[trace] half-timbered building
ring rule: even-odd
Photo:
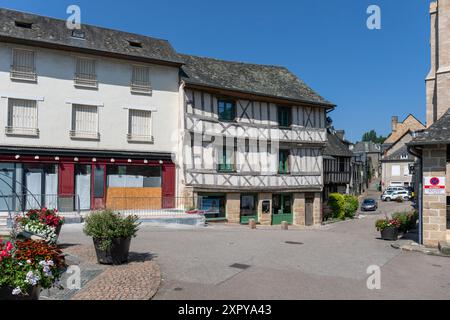
[[[232,62],[206,58],[182,55],[184,64],[182,73],[184,128],[183,151],[182,155],[184,173],[181,178],[185,196],[193,195],[200,210],[204,211],[210,220],[224,220],[234,223],[246,223],[253,218],[262,224],[279,224],[283,221],[298,225],[313,225],[321,222],[323,179],[323,165],[322,150],[327,142],[326,112],[335,106],[325,100],[285,68],[281,67]]]
[[[349,147],[333,129],[329,129],[326,147],[323,152],[324,156],[324,190],[323,194],[324,200],[327,200],[330,193],[350,194],[350,185],[352,181],[352,159],[354,155],[349,149]]]

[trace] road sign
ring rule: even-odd
[[[444,177],[438,177],[434,176],[436,177],[425,177],[424,186],[425,194],[428,195],[446,195],[446,178]]]

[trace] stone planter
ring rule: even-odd
[[[40,285],[35,287],[30,287],[27,293],[27,295],[22,295],[16,296],[12,294],[12,292],[14,288],[6,287],[0,288],[0,301],[26,301],[39,300],[39,298],[41,289]]]
[[[112,246],[108,250],[104,250],[100,248],[100,240],[96,239],[93,239],[95,249],[98,263],[102,264],[111,265],[120,265],[128,262],[128,258],[131,241],[131,238],[122,238],[118,239],[112,239]]]
[[[398,241],[399,231],[397,228],[393,227],[389,227],[381,231],[381,237],[383,240],[390,241]]]

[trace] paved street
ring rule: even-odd
[[[277,228],[250,230],[246,227],[218,225],[204,228],[142,226],[138,237],[133,241],[132,251],[140,253],[152,252],[161,268],[163,276],[162,286],[154,299],[404,299],[450,299],[450,259],[396,250],[391,247],[391,243],[378,240],[379,233],[374,228],[375,220],[387,213],[409,210],[409,204],[381,203],[378,212],[365,215],[357,220],[339,223],[315,229],[282,231]],[[88,244],[92,241],[82,234],[80,225],[67,225],[62,235],[62,242]],[[382,290],[369,291],[366,286],[367,268],[372,265],[380,266],[382,271]],[[233,268],[232,264],[243,264],[246,269]]]

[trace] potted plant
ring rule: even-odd
[[[137,221],[139,217],[133,216],[129,216],[125,217],[106,209],[105,211],[94,213],[87,217],[84,230],[85,234],[92,237],[95,248],[97,259],[100,264],[108,264],[119,265],[128,262],[128,258],[131,241],[131,239],[137,235],[139,223]]]
[[[24,240],[26,241],[7,242],[6,244],[0,243],[0,300],[39,300],[40,289],[48,289],[55,287],[62,289],[60,282],[61,277],[67,266],[62,253],[57,247],[42,241]]]
[[[19,217],[17,220],[18,225],[21,230],[23,235],[28,238],[35,236],[41,239],[49,242],[55,244],[59,236],[62,226],[64,223],[64,219],[57,214],[57,210],[50,210],[46,208],[41,209],[43,210],[31,210],[26,213],[24,217]]]
[[[401,225],[401,222],[397,219],[390,219],[386,218],[386,219],[379,220],[376,222],[376,226],[377,230],[381,232],[381,237],[383,240],[394,241],[398,240],[399,229]]]

